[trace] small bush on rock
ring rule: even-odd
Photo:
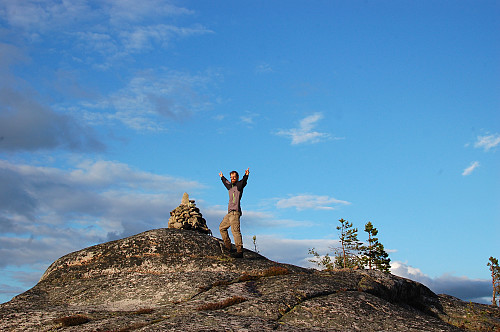
[[[278,266],[274,266],[264,271],[263,274],[264,277],[282,275],[286,275],[290,273],[290,271],[286,268]]]
[[[246,273],[237,278],[237,282],[243,282],[253,280],[255,280],[259,278],[258,276],[252,275]]]
[[[200,311],[216,310],[223,309],[230,306],[241,303],[247,300],[247,299],[242,297],[236,296],[232,297],[220,302],[204,304],[204,305],[198,307],[197,310]]]
[[[134,312],[134,314],[140,314],[138,315],[145,314],[149,314],[155,311],[153,310],[155,309],[149,308],[142,308]]]
[[[76,326],[89,322],[90,320],[89,318],[83,315],[75,315],[71,316],[63,317],[56,319],[55,318],[55,322],[61,324],[63,327]]]

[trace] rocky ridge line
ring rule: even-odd
[[[197,232],[179,229],[156,229],[123,239],[94,246],[63,256],[51,265],[36,286],[7,303],[0,305],[0,331],[49,331],[55,329],[66,331],[265,331],[429,331],[494,330],[500,328],[500,316],[498,310],[484,305],[467,303],[446,295],[436,295],[422,284],[389,274],[371,270],[342,270],[323,272],[271,261],[252,251],[244,250],[245,259],[234,259],[225,250],[220,239]],[[75,321],[76,326],[63,326]]]

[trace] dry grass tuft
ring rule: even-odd
[[[154,312],[154,309],[150,308],[140,308],[142,309],[138,309],[138,310],[132,313],[140,315],[143,314],[149,314]]]
[[[83,315],[77,314],[79,315],[68,316],[59,318],[54,320],[55,323],[60,323],[63,327],[76,326],[89,322],[90,320],[89,318]]]
[[[241,303],[247,300],[247,299],[242,297],[236,296],[234,296],[223,301],[215,303],[209,303],[198,307],[197,310],[199,311],[218,310],[223,309],[230,306]]]
[[[211,285],[213,286],[211,287],[222,286],[229,285],[230,283],[230,281],[224,280],[219,280],[221,281],[217,281]]]
[[[118,330],[114,330],[114,331],[119,332],[130,332],[140,328],[142,328],[150,324],[146,323],[147,322],[138,322],[140,323],[135,323],[129,326],[125,327],[122,328]]]
[[[200,292],[204,292],[210,290],[211,288],[211,286],[202,286],[198,287],[198,289]]]
[[[237,282],[243,282],[253,280],[255,280],[259,278],[259,276],[253,275],[251,275],[246,273],[237,278]]]
[[[264,271],[262,275],[265,277],[272,276],[282,275],[286,275],[290,273],[290,271],[286,268],[278,266],[274,266]]]

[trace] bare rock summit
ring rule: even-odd
[[[447,295],[436,295],[422,284],[389,274],[371,270],[341,270],[325,272],[274,262],[252,251],[244,249],[244,259],[231,258],[220,239],[202,233],[189,230],[168,228],[152,230],[126,238],[93,246],[61,257],[48,268],[37,285],[0,306],[0,331],[7,331],[295,331],[428,331],[495,330],[500,328],[500,315],[497,309],[484,305],[465,302]]]

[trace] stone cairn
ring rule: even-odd
[[[168,228],[186,229],[193,230],[203,233],[208,234],[212,233],[206,224],[206,220],[203,218],[199,208],[197,208],[195,204],[195,200],[189,200],[189,195],[186,193],[184,193],[182,199],[181,204],[176,208],[170,212],[170,217],[168,223]]]

